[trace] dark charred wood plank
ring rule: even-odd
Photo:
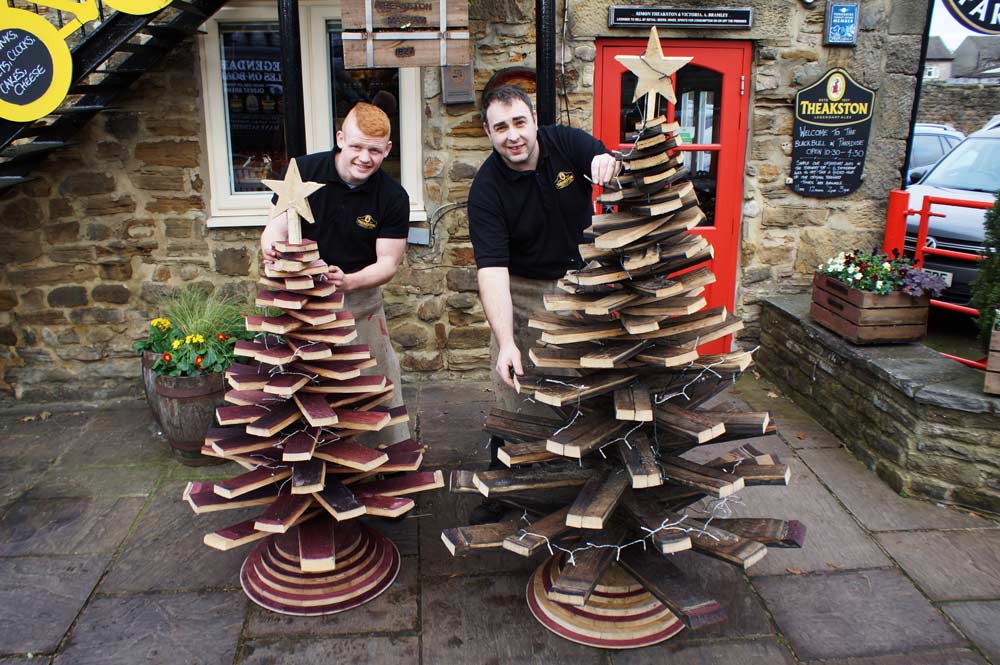
[[[617,442],[616,446],[631,480],[632,488],[645,488],[657,486],[663,484],[663,479],[656,461],[652,445],[647,434],[641,430],[629,435],[628,441],[622,440]]]
[[[616,556],[616,549],[612,547],[602,547],[581,550],[574,553],[572,559],[567,558],[547,595],[550,600],[577,607],[581,607],[585,605],[596,585]],[[626,529],[623,523],[616,521],[611,523],[607,529],[600,531],[585,530],[580,535],[580,542],[598,545],[618,545],[624,540]]]
[[[444,529],[441,534],[442,540],[452,556],[461,556],[478,551],[496,549],[501,549],[506,538],[516,532],[520,521],[515,519],[507,521],[489,524],[464,526]]]
[[[665,554],[669,554],[690,549],[693,544],[685,529],[663,528],[672,522],[669,514],[650,501],[643,499],[634,492],[627,492],[621,502],[625,514],[629,516],[644,535],[652,532],[651,538],[654,548]]]
[[[699,629],[722,622],[726,619],[726,612],[719,603],[696,590],[691,583],[687,582],[679,569],[661,555],[655,552],[638,547],[629,547],[622,551],[619,564],[652,594],[663,603],[690,629]]]
[[[609,469],[605,466],[602,471],[595,473],[582,488],[570,508],[567,518],[567,526],[583,529],[603,529],[606,522],[614,511],[622,495],[631,482],[628,474],[622,469]]]
[[[789,548],[801,548],[806,534],[806,526],[797,520],[784,520],[769,518],[714,518],[711,523],[719,528],[751,540],[756,541],[768,547]]]
[[[583,486],[594,472],[591,468],[570,468],[557,470],[537,468],[513,471],[509,470],[479,471],[474,473],[473,482],[476,488],[485,496],[559,487]]]
[[[728,496],[742,489],[745,484],[742,478],[707,466],[695,463],[685,459],[673,456],[663,457],[661,463],[661,469],[665,480],[706,493],[718,498]]]
[[[558,539],[573,528],[566,525],[566,517],[569,511],[568,506],[526,525],[520,524],[517,532],[505,538],[503,548],[525,557],[529,557],[541,548]]]

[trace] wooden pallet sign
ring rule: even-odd
[[[398,2],[388,2],[384,0],[345,0],[341,5],[343,31],[344,63],[347,69],[387,67],[403,67],[465,65],[471,62],[469,37],[468,0],[406,0]]]

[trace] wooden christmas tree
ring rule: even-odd
[[[595,216],[580,251],[589,265],[560,279],[560,292],[545,296],[545,310],[532,316],[528,324],[541,330],[541,342],[528,356],[542,374],[520,379],[518,393],[554,408],[551,418],[493,410],[484,429],[508,441],[499,457],[510,469],[452,472],[451,492],[483,494],[518,508],[514,518],[501,523],[445,529],[441,537],[454,556],[498,548],[526,557],[543,550],[551,554],[532,576],[526,592],[530,610],[545,627],[570,640],[604,648],[633,648],[666,640],[685,627],[695,629],[724,620],[724,608],[695,589],[669,560],[669,554],[689,549],[745,569],[765,556],[767,547],[800,547],[806,530],[798,521],[729,518],[724,503],[748,485],[786,485],[790,469],[747,443],[703,465],[681,457],[696,446],[765,435],[775,430],[768,413],[728,413],[699,407],[730,384],[753,362],[749,351],[700,356],[699,346],[741,330],[742,321],[721,307],[707,309],[703,289],[716,279],[704,263],[712,258],[712,247],[690,231],[705,219],[679,154],[677,125],[653,116],[656,93],[674,101],[669,75],[690,59],[662,57],[655,28],[644,56],[619,56],[639,77],[636,99],[648,93],[645,120],[638,125],[633,148],[623,155],[625,173],[607,187],[599,202],[618,205],[618,212]]]
[[[241,570],[243,591],[256,603],[275,612],[300,615],[328,614],[347,610],[373,599],[394,582],[401,560],[393,542],[357,519],[363,515],[396,518],[415,507],[410,494],[443,486],[441,471],[420,472],[424,446],[411,439],[383,443],[374,448],[357,442],[357,436],[409,420],[405,406],[390,408],[383,406],[399,388],[380,375],[360,374],[376,364],[365,344],[351,344],[357,336],[352,315],[343,309],[344,295],[322,277],[328,270],[314,241],[302,240],[298,216],[313,220],[305,197],[323,185],[302,182],[293,159],[284,181],[264,181],[280,195],[275,212],[289,215],[289,241],[276,244],[277,260],[266,264],[256,305],[281,314],[247,317],[247,328],[259,333],[254,341],[237,343],[236,352],[245,362],[235,363],[225,373],[230,388],[216,416],[220,426],[209,430],[201,453],[237,462],[248,472],[221,482],[191,482],[183,495],[196,513],[260,506],[262,512],[254,518],[206,535],[203,542],[221,551],[255,542]]]

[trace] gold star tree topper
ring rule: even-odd
[[[657,30],[654,26],[650,32],[646,51],[641,55],[618,55],[614,58],[638,77],[633,102],[637,101],[641,96],[648,94],[647,103],[647,117],[651,118],[655,108],[656,94],[660,94],[671,103],[677,103],[671,79],[671,75],[690,61],[692,57],[664,57]]]
[[[309,223],[315,223],[308,201],[308,196],[322,188],[325,184],[313,182],[303,182],[294,157],[290,162],[284,180],[262,179],[262,183],[278,195],[278,199],[268,218],[273,219],[287,211],[288,215],[288,241],[295,244],[302,243],[299,217],[305,218]]]

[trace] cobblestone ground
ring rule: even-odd
[[[739,515],[796,518],[808,525],[805,549],[772,551],[747,574],[703,557],[677,554],[678,563],[728,609],[729,622],[700,632],[685,631],[664,645],[628,652],[601,651],[564,641],[543,629],[532,617],[523,599],[528,574],[541,560],[496,554],[452,560],[440,540],[441,527],[461,524],[476,501],[439,492],[420,495],[414,516],[382,526],[404,555],[401,574],[389,591],[362,608],[332,617],[301,619],[267,613],[249,602],[238,587],[238,572],[244,551],[218,552],[201,545],[202,534],[243,518],[230,513],[194,516],[179,496],[186,480],[233,476],[238,468],[230,465],[192,469],[175,464],[144,403],[26,420],[23,415],[0,415],[0,664],[277,663],[571,664],[732,663],[743,665],[821,662],[830,665],[973,665],[1000,661],[1000,524],[979,516],[896,495],[841,447],[840,442],[762,381],[746,375],[723,400],[774,412],[780,431],[757,446],[781,456],[793,469],[790,488],[753,487],[740,492]],[[448,469],[486,463],[485,436],[478,431],[492,398],[485,383],[409,385],[404,394],[420,437],[430,446],[424,467]],[[697,450],[697,459],[715,457],[719,446]]]

